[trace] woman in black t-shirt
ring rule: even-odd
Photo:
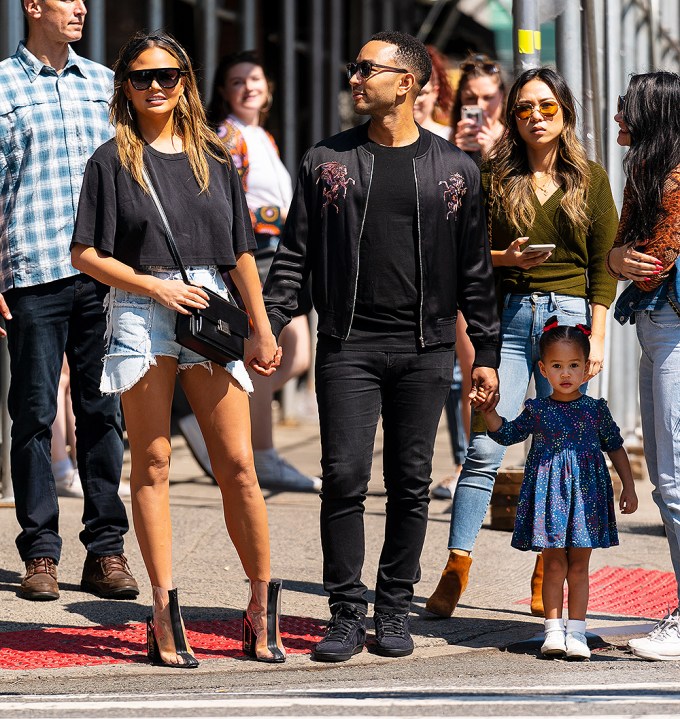
[[[107,352],[101,386],[103,392],[121,393],[131,453],[132,508],[136,533],[153,589],[153,618],[148,621],[148,651],[151,661],[186,668],[198,665],[186,641],[172,580],[170,510],[169,506],[170,412],[176,372],[199,421],[222,495],[226,524],[250,582],[251,596],[244,617],[244,650],[258,660],[273,662],[286,659],[278,630],[278,582],[271,582],[267,513],[253,465],[247,392],[252,388],[243,362],[231,362],[223,368],[177,344],[174,333],[176,314],[208,306],[208,296],[199,285],[225,292],[219,269],[229,270],[251,316],[253,331],[247,344],[245,363],[264,376],[272,374],[281,359],[264,307],[255,261],[250,251],[255,245],[240,181],[227,152],[206,124],[190,62],[183,48],[169,35],[159,32],[149,35],[137,34],[124,46],[116,63],[111,115],[116,127],[116,138],[99,148],[87,164],[72,247],[72,262],[76,268],[111,286],[108,302]],[[161,220],[141,173],[145,165],[159,196],[193,285],[183,283],[167,248]]]

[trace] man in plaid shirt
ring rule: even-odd
[[[22,529],[16,543],[27,570],[18,593],[28,600],[58,599],[57,569],[62,545],[58,532],[58,504],[50,457],[51,429],[57,410],[57,391],[64,352],[70,366],[73,407],[76,419],[77,456],[84,496],[83,530],[79,536],[87,550],[80,587],[105,598],[135,598],[139,591],[123,553],[123,536],[129,528],[124,506],[118,495],[123,449],[118,399],[100,394],[99,385],[104,348],[105,316],[102,303],[108,288],[72,268],[69,248],[85,165],[92,152],[114,134],[108,120],[108,101],[112,91],[112,71],[77,55],[68,45],[81,38],[86,11],[84,0],[22,0],[28,25],[28,38],[11,57],[0,63],[0,291],[0,313],[5,319],[10,361],[9,413],[12,419],[11,466],[17,517]]]

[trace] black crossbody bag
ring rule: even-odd
[[[209,295],[209,306],[205,308],[190,308],[191,315],[177,313],[175,332],[177,343],[212,361],[221,364],[244,359],[244,342],[249,336],[250,330],[248,314],[235,305],[227,289],[228,299],[203,286],[201,289]],[[162,205],[147,171],[143,167],[143,177],[159,213],[165,232],[167,244],[174,262],[177,266],[185,283],[191,285]]]

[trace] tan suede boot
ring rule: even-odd
[[[541,552],[537,556],[535,566],[531,580],[531,589],[532,593],[531,602],[531,613],[533,616],[544,617],[544,608],[543,604],[542,591],[544,572],[543,558]]]
[[[439,616],[450,617],[453,613],[467,585],[469,572],[473,559],[469,556],[457,554],[451,549],[448,561],[435,591],[426,603],[426,610]]]

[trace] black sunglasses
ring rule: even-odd
[[[405,73],[409,72],[408,70],[379,64],[368,60],[364,60],[359,62],[351,62],[346,64],[346,68],[347,78],[350,79],[357,73],[361,79],[368,79],[376,67],[391,72]]]
[[[626,96],[624,95],[620,95],[618,96],[617,105],[617,112],[618,114],[622,114],[624,112]]]
[[[150,69],[130,71],[127,77],[134,88],[139,91],[148,90],[151,86],[154,79],[162,89],[172,89],[178,84],[180,77],[187,73],[178,68],[155,68]]]
[[[472,72],[474,69],[479,68],[483,70],[486,74],[495,74],[499,73],[499,66],[485,55],[478,54],[472,56],[460,63],[460,70],[464,73]]]

